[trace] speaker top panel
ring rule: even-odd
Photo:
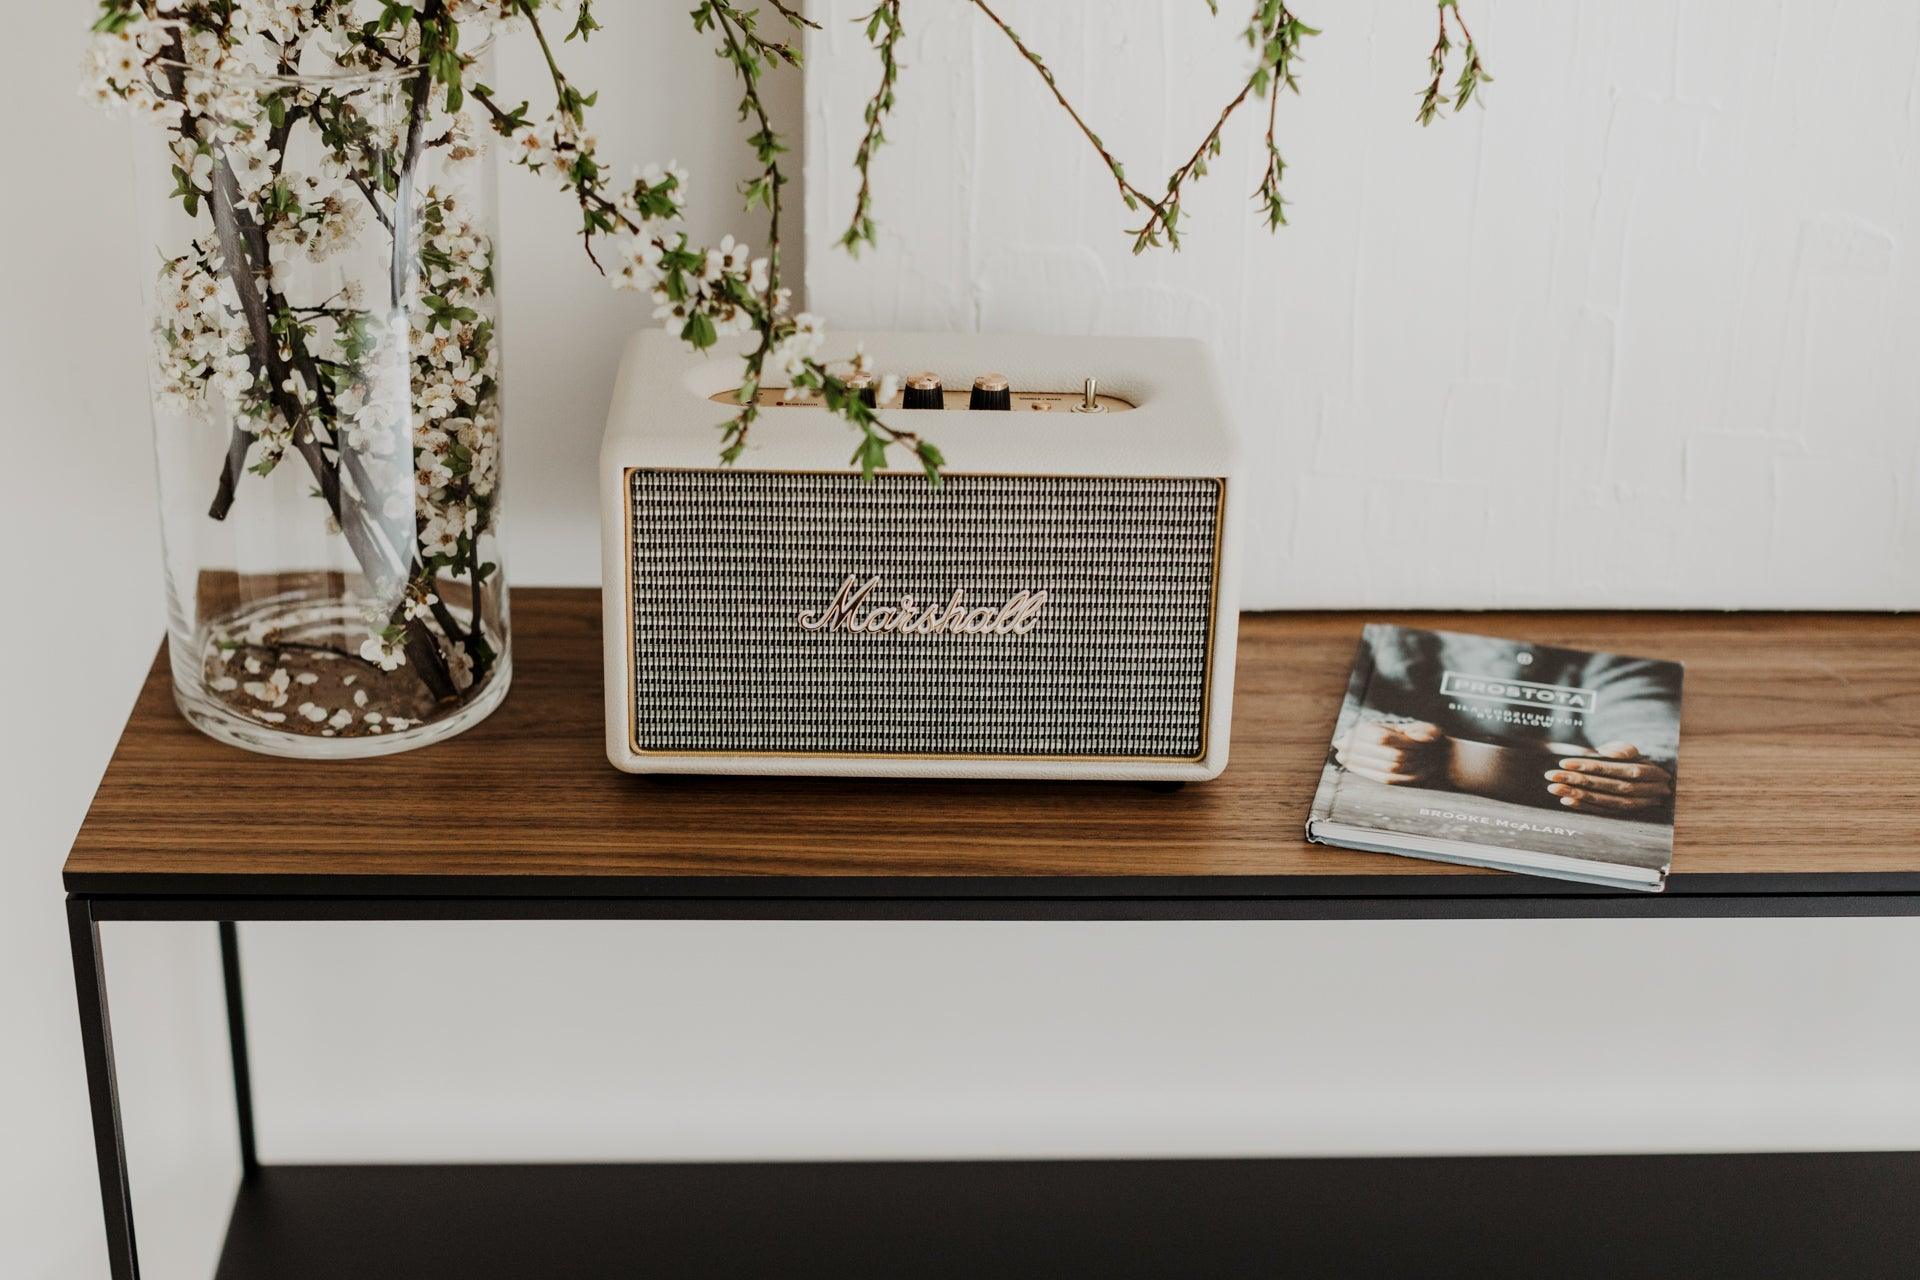
[[[879,381],[891,373],[902,385],[880,412],[910,415],[912,428],[941,447],[949,471],[1226,477],[1238,466],[1239,446],[1213,360],[1204,344],[1190,339],[852,332],[829,332],[824,355],[837,357],[863,350]],[[718,426],[731,416],[749,338],[734,338],[698,353],[664,330],[637,333],[620,368],[603,449],[602,466],[712,467],[718,451]],[[846,423],[819,404],[799,403],[762,412],[738,468],[816,471],[845,465],[851,434]],[[1096,412],[1082,412],[1090,378]],[[762,399],[779,398],[771,387]]]

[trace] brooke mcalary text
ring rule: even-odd
[[[1469,814],[1453,810],[1422,807],[1418,812],[1422,816],[1499,827],[1508,829],[1564,836],[1576,835],[1575,830],[1556,825],[1532,823],[1503,818]]]

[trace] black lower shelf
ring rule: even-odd
[[[267,1166],[239,1189],[218,1280],[376,1280],[785,1276],[981,1278],[1017,1276],[1592,1277],[1887,1277],[1920,1275],[1920,1153],[1115,1161],[455,1166]]]

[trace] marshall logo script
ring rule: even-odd
[[[881,583],[878,574],[861,581],[860,574],[848,574],[823,610],[800,612],[795,619],[802,628],[811,631],[840,631],[865,634],[892,633],[914,636],[946,635],[1028,635],[1037,625],[1050,594],[1046,591],[1021,590],[1000,606],[968,606],[963,588],[956,588],[947,602],[922,605],[911,596],[902,597],[897,605],[867,606],[867,599]]]

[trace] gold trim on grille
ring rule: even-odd
[[[1220,609],[1219,576],[1228,488],[1226,476],[1085,476],[1091,479],[1142,480],[1210,480],[1218,486],[1209,585],[1209,613],[1203,669],[1203,693],[1199,751],[1191,756],[1084,754],[1017,754],[720,749],[710,748],[661,750],[640,745],[635,722],[636,654],[634,582],[634,513],[632,509],[632,481],[635,473],[723,474],[717,467],[627,466],[622,470],[624,617],[626,684],[623,714],[626,720],[628,746],[636,756],[660,757],[777,759],[784,758],[875,760],[1029,761],[1039,763],[1194,764],[1207,758],[1213,707],[1213,679]],[[956,472],[952,475],[990,479],[1061,479],[1061,473]],[[755,469],[760,475],[843,476],[853,473],[839,470]],[[916,472],[882,472],[881,474],[919,476]]]

